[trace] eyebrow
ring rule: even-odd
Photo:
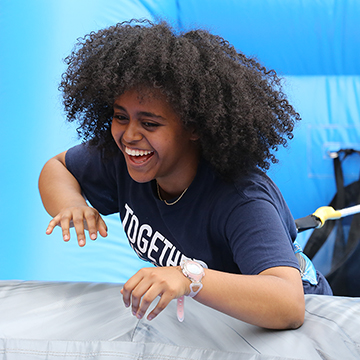
[[[163,120],[166,120],[163,116],[152,113],[152,112],[141,111],[136,114],[142,116],[150,117]],[[123,107],[121,105],[115,104],[114,103],[113,108],[116,109],[121,110],[125,112],[127,112],[127,110]]]

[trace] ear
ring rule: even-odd
[[[189,130],[190,132],[190,140],[195,141],[199,140],[200,137],[195,128],[195,127],[192,126]]]

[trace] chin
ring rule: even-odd
[[[135,182],[140,183],[146,183],[151,181],[155,178],[153,177],[139,174],[135,174],[129,171],[129,174],[130,176]]]

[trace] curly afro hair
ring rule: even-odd
[[[271,164],[278,161],[273,153],[278,149],[279,145],[286,146],[287,140],[292,138],[295,122],[301,118],[287,100],[282,90],[281,81],[274,70],[268,71],[255,60],[238,51],[225,40],[202,29],[191,30],[187,32],[176,31],[167,23],[163,21],[157,22],[130,20],[90,34],[79,40],[72,52],[65,60],[68,67],[62,78],[59,88],[63,93],[64,103],[68,121],[79,121],[78,133],[86,141],[91,140],[92,144],[105,150],[108,155],[114,152],[116,146],[110,132],[114,99],[128,89],[143,86],[160,89],[182,120],[185,128],[195,128],[200,137],[199,142],[202,155],[224,179],[232,179],[255,167],[267,170]]]

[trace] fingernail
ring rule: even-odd
[[[69,239],[69,235],[64,235],[64,238],[63,236],[64,241],[68,241]]]
[[[80,246],[84,246],[85,245],[85,241],[83,240],[79,240],[79,244]]]
[[[150,321],[155,317],[152,315],[150,315],[146,318]]]
[[[136,312],[134,311],[132,311],[132,313],[135,317],[136,316]]]
[[[139,319],[143,318],[142,317],[142,315],[138,314],[136,314],[136,317]]]
[[[92,233],[90,236],[90,237],[92,240],[96,240],[97,236],[95,233]]]

